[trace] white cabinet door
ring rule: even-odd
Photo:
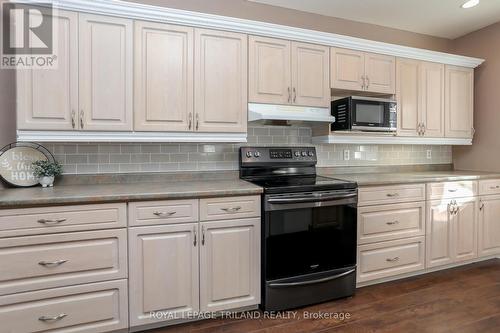
[[[195,29],[195,70],[194,74],[195,86],[195,130],[202,132],[246,132],[247,124],[247,36],[243,34],[211,30]]]
[[[133,66],[132,62],[133,52],[133,20],[112,17],[79,13],[79,31],[80,103],[80,124],[83,130],[114,131],[131,131],[133,127]]]
[[[70,130],[77,129],[76,114],[78,110],[78,13],[60,10],[52,17],[57,34],[57,69],[26,69],[17,71],[17,129],[22,130]]]
[[[418,125],[421,121],[419,111],[419,95],[420,91],[419,76],[419,61],[409,59],[399,58],[397,60],[397,92],[396,90],[398,109],[398,135],[405,136],[418,136]]]
[[[444,137],[444,98],[445,94],[444,75],[444,65],[442,64],[426,62],[421,62],[420,67],[420,107],[421,121],[424,125],[424,136],[431,137]]]
[[[454,235],[452,223],[452,217],[449,211],[449,204],[451,200],[435,200],[427,203],[426,246],[426,266],[427,268],[449,264],[454,261]]]
[[[388,94],[395,94],[395,86],[396,76],[395,72],[396,68],[395,64],[396,60],[394,56],[390,56],[372,53],[365,53],[365,90],[370,92]]]
[[[229,220],[217,222],[201,222],[200,271],[200,299],[201,311],[217,311],[259,304],[260,298],[260,218]]]
[[[468,68],[447,65],[445,68],[445,137],[471,138],[473,134],[473,105],[474,83],[474,69]]]
[[[479,225],[478,252],[479,256],[486,256],[500,253],[500,196],[485,196],[480,198],[479,209]]]
[[[317,107],[329,107],[330,103],[329,60],[329,47],[311,44],[292,42],[291,47],[291,58],[292,65],[291,69],[292,81],[292,103],[299,105]]]
[[[468,198],[464,199],[457,199],[458,211],[453,218],[453,225],[454,223],[456,241],[455,246],[455,262],[463,261],[473,259],[477,257],[477,202],[476,198]]]
[[[359,51],[336,48],[331,48],[330,52],[331,62],[330,66],[331,72],[330,78],[331,88],[345,90],[351,90],[360,91],[364,90],[364,76],[365,72],[364,53]]]
[[[180,318],[188,312],[199,311],[199,295],[198,230],[198,223],[161,226],[135,227],[129,229],[129,283],[130,305],[130,326],[134,326],[169,320],[169,317],[158,317],[150,316],[150,312],[160,311],[170,313],[172,318]]]
[[[187,131],[192,129],[193,105],[193,44],[194,28],[141,21],[136,21],[134,31],[135,52],[134,56],[135,66],[134,123],[134,131]]]
[[[249,83],[249,102],[260,103],[283,104],[287,104],[291,103],[291,42],[285,40],[253,36],[249,36],[249,66],[248,71],[249,75],[248,79]]]

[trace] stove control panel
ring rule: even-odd
[[[317,160],[315,147],[241,147],[240,150],[241,151],[240,155],[241,163],[263,163],[261,162],[278,163],[282,162],[291,163],[308,162],[315,163]]]

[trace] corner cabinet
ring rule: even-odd
[[[474,77],[474,70],[470,68],[446,65],[445,68],[446,81],[445,102],[445,133],[446,137],[472,138],[474,134],[473,121],[473,115]]]
[[[201,311],[218,311],[230,308],[239,308],[260,303],[260,222],[260,218],[209,222],[201,222],[200,275],[200,299]]]
[[[330,102],[329,63],[329,47],[318,45],[263,37],[249,36],[249,102],[307,106],[316,107],[329,107]]]

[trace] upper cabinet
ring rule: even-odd
[[[474,84],[473,69],[471,68],[452,66],[447,65],[445,68],[445,126],[445,134],[447,137],[470,138],[474,135],[473,120],[473,104]]]
[[[316,107],[329,107],[330,101],[329,74],[329,48],[324,46],[262,37],[249,36],[249,101],[257,103],[286,104]]]
[[[187,131],[192,129],[194,87],[193,82],[193,63],[194,29],[189,27],[178,26],[142,21],[135,21],[135,51],[134,56],[135,64],[134,129],[138,131]]]
[[[395,94],[395,57],[384,55],[357,51],[337,48],[331,48],[331,88],[335,89],[355,91],[363,91],[384,94]]]
[[[57,45],[58,53],[58,69],[29,69],[19,70],[17,76],[17,128],[21,130],[71,130],[77,128],[76,115],[78,108],[78,14],[60,10],[53,18],[54,25],[58,33]]]
[[[247,126],[247,44],[247,36],[243,34],[211,30],[195,29],[195,61],[194,70],[195,112],[194,127],[196,131],[205,132],[246,132]]]
[[[131,131],[133,127],[133,72],[132,68],[133,46],[132,20],[98,15],[79,14],[79,48],[80,104],[79,117],[81,129],[88,130],[123,131]]]
[[[413,136],[444,137],[444,65],[440,64],[408,59],[399,58],[397,61],[397,87],[396,92],[398,104],[398,134],[405,136]]]

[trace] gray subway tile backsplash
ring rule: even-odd
[[[311,129],[307,127],[251,126],[248,129],[248,142],[244,144],[202,143],[198,144],[186,143],[167,143],[163,144],[149,143],[125,143],[121,144],[111,143],[54,144],[50,143],[44,144],[64,166],[64,173],[71,174],[141,172],[190,171],[221,170],[238,170],[238,150],[241,145],[282,145],[286,146],[311,145]],[[318,154],[318,167],[353,166],[408,165],[415,164],[448,164],[452,162],[452,151],[451,146],[399,145],[339,145],[325,144],[316,146]],[[349,150],[350,160],[343,160],[344,150]],[[432,158],[427,160],[427,150],[431,150]]]

